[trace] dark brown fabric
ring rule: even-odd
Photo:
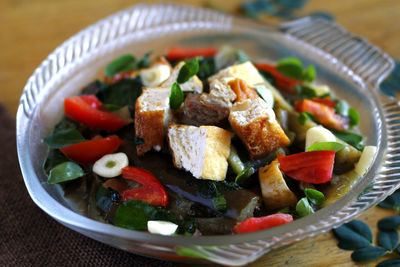
[[[15,121],[4,107],[0,104],[0,143],[1,147],[0,164],[0,266],[173,266],[173,263],[142,257],[113,248],[88,238],[65,227],[58,223],[36,206],[30,198],[24,184],[17,159],[15,132]]]

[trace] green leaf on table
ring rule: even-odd
[[[136,58],[131,54],[124,54],[111,62],[107,65],[105,69],[105,73],[107,77],[112,77],[117,74],[133,70],[136,68]]]
[[[235,183],[241,186],[243,186],[246,182],[249,177],[254,173],[252,166],[249,166],[243,170],[237,175],[235,179]]]
[[[76,179],[85,175],[85,174],[81,167],[77,164],[69,161],[70,162],[65,162],[58,165],[51,169],[48,177],[48,181],[46,181],[50,184],[54,184],[58,183],[72,180]]]
[[[337,152],[344,148],[345,146],[344,144],[336,142],[320,142],[312,145],[307,149],[308,153],[310,151],[333,151]]]
[[[360,135],[346,131],[342,131],[331,129],[331,132],[338,138],[347,143],[351,145],[360,151],[362,151],[364,147],[361,143],[363,139],[364,138]]]
[[[182,66],[180,70],[177,78],[177,82],[180,84],[182,84],[186,82],[192,77],[198,73],[199,69],[199,62],[198,58],[194,58],[194,59],[187,60],[186,63]]]
[[[44,138],[45,143],[51,148],[57,149],[74,144],[82,142],[87,141],[81,134],[77,129],[69,128],[71,129],[67,129],[59,131],[54,132],[50,135]]]
[[[392,209],[398,212],[400,211],[400,190],[397,190],[397,191],[388,197],[383,201],[378,204],[378,206],[383,208]]]
[[[397,216],[390,216],[382,219],[378,221],[378,228],[381,230],[396,230],[399,226],[400,228],[400,216],[396,215]]]
[[[298,121],[300,125],[304,125],[305,124],[307,120],[316,121],[316,119],[314,115],[311,113],[306,111],[301,113],[300,112],[298,119]]]
[[[297,204],[296,207],[296,213],[301,217],[303,217],[311,214],[315,212],[314,211],[307,199],[305,196],[304,198],[300,199]]]
[[[378,241],[379,245],[385,248],[390,251],[394,250],[398,245],[399,241],[399,235],[397,231],[395,230],[387,230],[385,231],[379,231],[378,234]]]
[[[366,247],[360,248],[354,251],[351,255],[352,259],[357,262],[362,262],[371,260],[376,259],[388,253],[386,249],[378,246],[368,246],[370,247]]]
[[[323,193],[317,190],[310,188],[306,188],[304,191],[307,198],[312,204],[316,205],[320,205],[324,202],[325,198]]]
[[[304,98],[313,98],[317,97],[317,94],[315,90],[309,86],[305,85],[297,85],[296,87],[296,91],[298,95]]]
[[[174,110],[178,110],[184,101],[184,94],[182,91],[182,90],[177,82],[175,82],[172,86],[169,100],[170,108]]]
[[[333,230],[334,233],[339,240],[338,246],[342,249],[349,250],[357,249],[370,246],[372,243],[372,232],[368,225],[362,221],[356,220],[352,221]]]
[[[400,265],[400,258],[396,258],[394,259],[390,259],[383,261],[376,265],[376,267],[399,267]]]
[[[359,113],[354,108],[350,108],[348,112],[349,122],[349,124],[351,127],[356,126],[359,124]]]

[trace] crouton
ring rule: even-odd
[[[244,101],[235,103],[232,107],[229,117],[229,121],[233,130],[237,134],[244,144],[249,152],[251,158],[255,158],[260,157],[281,147],[287,146],[290,142],[289,138],[285,134],[278,122],[276,121],[274,111],[260,98],[252,100],[248,99]]]
[[[180,169],[182,168],[192,173],[194,177],[217,181],[221,181],[225,179],[228,166],[227,158],[228,158],[230,151],[230,144],[233,134],[221,128],[213,126],[203,126],[199,127],[184,125],[178,125],[173,123],[168,126],[168,141],[170,149],[172,153],[174,166]]]
[[[263,200],[265,204],[267,210],[274,211],[279,210],[286,207],[293,207],[297,204],[297,199],[295,195],[288,187],[279,168],[279,164],[277,160],[273,160],[269,165],[259,169],[259,179],[260,185],[262,192]]]
[[[182,91],[191,92],[201,93],[203,90],[203,85],[200,79],[195,75],[194,76],[190,78],[186,83],[180,84]],[[180,70],[185,63],[185,62],[182,61],[177,64],[174,68],[169,78],[161,84],[161,87],[164,87],[171,88],[171,87],[175,81],[176,83]]]
[[[135,128],[136,136],[143,139],[144,143],[136,146],[138,156],[142,155],[153,148],[158,151],[164,146],[164,139],[165,129],[172,117],[169,105],[170,88],[153,87],[155,88],[144,88],[141,96],[137,99],[135,107]]]

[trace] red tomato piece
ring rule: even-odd
[[[145,201],[154,206],[161,206],[166,207],[168,200],[168,196],[164,188],[157,178],[150,172],[146,170],[141,168],[128,166],[122,169],[122,177],[129,180],[132,180],[141,184],[142,186],[137,188],[125,190],[122,195],[122,200],[125,201],[131,199],[139,199]]]
[[[93,99],[95,98],[98,99],[93,95],[89,96],[75,96],[70,98],[66,98],[64,102],[65,115],[85,125],[93,128],[97,128],[107,130],[112,132],[119,129],[125,125],[125,121],[121,117],[116,114],[109,112],[100,110],[93,105],[97,105]]]
[[[173,46],[169,48],[169,49],[166,56],[169,60],[181,60],[187,58],[191,58],[199,56],[206,57],[213,56],[217,53],[217,49],[216,48],[211,46],[207,47],[200,47],[192,48],[176,46]]]
[[[118,73],[116,74],[112,77],[107,77],[107,75],[104,79],[104,82],[108,84],[112,84],[117,82],[125,78],[129,78],[134,72],[134,70],[125,72],[121,73]]]
[[[296,86],[301,84],[304,82],[287,77],[280,73],[278,69],[274,66],[266,63],[258,63],[260,64],[255,64],[255,67],[260,70],[270,73],[273,77],[275,81],[277,88],[286,91],[290,93],[295,93],[296,91]]]
[[[123,142],[116,134],[111,136],[99,139],[95,139],[78,143],[61,148],[60,150],[64,155],[73,160],[79,163],[84,164],[89,164],[94,162],[102,157],[107,154],[110,154],[117,150],[118,148]]]
[[[325,183],[331,180],[332,176],[335,155],[335,151],[312,151],[306,152],[293,154],[288,156],[284,156],[278,155],[278,161],[280,165],[280,170],[290,177],[301,182],[317,184]]]
[[[240,234],[252,232],[266,229],[274,227],[294,221],[292,215],[288,214],[273,214],[268,216],[260,217],[252,217],[245,220],[235,225],[232,230],[236,234]]]
[[[102,105],[102,104],[95,95],[81,95],[80,98],[86,103],[92,107],[97,109],[101,107]]]
[[[334,108],[317,102],[309,99],[305,99],[295,103],[295,107],[298,112],[309,112],[313,114],[319,121],[323,125],[329,128],[340,130],[344,130],[348,128],[348,119],[337,114],[336,113]]]

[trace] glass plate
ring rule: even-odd
[[[164,259],[181,260],[209,261],[233,266],[244,265],[255,260],[269,251],[339,226],[378,203],[400,186],[400,147],[400,110],[397,100],[384,96],[379,90],[379,83],[390,73],[394,66],[393,60],[378,48],[373,46],[363,39],[352,34],[332,22],[317,18],[308,17],[288,23],[277,25],[261,24],[205,9],[173,4],[143,5],[131,7],[101,20],[70,38],[47,57],[29,79],[24,89],[17,114],[17,140],[19,160],[26,186],[34,202],[47,213],[64,225],[98,241],[138,254]],[[365,176],[356,182],[350,191],[339,200],[311,215],[282,226],[249,234],[236,235],[193,237],[178,236],[168,237],[124,229],[90,219],[81,215],[78,208],[65,201],[58,186],[48,185],[42,167],[48,149],[42,141],[62,114],[63,99],[74,94],[95,78],[108,62],[123,53],[130,52],[139,56],[150,50],[156,55],[164,54],[169,46],[178,44],[188,46],[212,45],[217,47],[227,44],[244,50],[251,58],[259,60],[276,60],[283,57],[292,56],[298,57],[306,64],[314,64],[318,72],[318,82],[331,86],[339,97],[343,97],[360,112],[361,120],[360,131],[368,137],[366,143],[376,145],[378,149],[373,165]],[[373,187],[359,198],[360,193],[373,182]]]

